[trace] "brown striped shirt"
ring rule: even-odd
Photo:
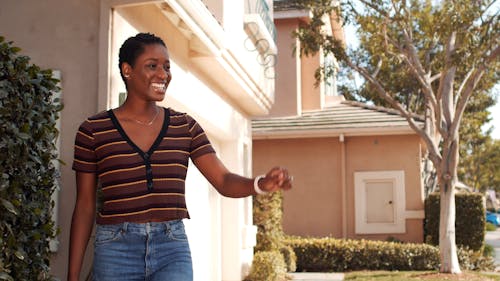
[[[156,140],[148,151],[144,152],[129,139],[117,119],[112,110],[104,111],[89,118],[81,124],[75,138],[75,145],[73,169],[78,172],[96,173],[102,193],[102,203],[96,219],[98,224],[113,224],[125,222],[139,222],[154,219],[166,221],[176,219],[189,218],[185,200],[185,180],[188,167],[189,156],[194,159],[207,153],[215,153],[201,126],[188,114],[177,112],[171,109],[164,109],[165,116],[163,126]]]

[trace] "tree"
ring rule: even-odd
[[[491,128],[485,131],[482,129],[490,120],[490,113],[486,109],[494,105],[495,101],[492,96],[498,94],[493,87],[489,96],[485,95],[480,91],[476,94],[472,96],[470,102],[468,103],[460,129],[460,162],[458,174],[460,180],[477,192],[484,192],[488,189],[500,190],[499,179],[500,175],[495,176],[495,173],[500,174],[499,160],[495,158],[494,153],[495,142],[491,137]]]
[[[487,109],[495,104],[494,82],[498,80],[497,72],[492,71],[484,74],[480,82],[476,87],[465,109],[459,130],[460,138],[460,145],[459,180],[479,191],[479,182],[474,179],[482,176],[477,173],[485,169],[479,169],[475,164],[482,156],[486,140],[491,133],[490,131],[483,132],[482,127],[490,121],[490,113]],[[372,40],[370,35],[377,32],[378,27],[373,25],[369,17],[365,17],[357,30],[361,42],[356,48],[357,59],[377,67],[376,77],[379,81],[383,81],[386,91],[395,93],[394,98],[409,110],[421,115],[425,114],[424,96],[421,92],[418,82],[405,65],[390,62],[381,63],[380,57],[386,49],[382,41]],[[363,102],[371,102],[380,106],[391,106],[379,96],[370,83],[352,83],[352,79],[343,79],[339,76],[339,91],[348,99],[352,99]],[[424,175],[425,191],[426,196],[436,190],[435,173],[434,169],[428,169]],[[431,28],[420,28],[427,27],[433,23],[427,22],[431,17],[424,17],[416,28],[421,36],[433,36]],[[458,64],[457,77],[463,78],[470,66],[465,60]],[[439,64],[431,65],[433,73],[439,73]],[[350,69],[345,67],[341,69],[341,75],[349,74]],[[437,53],[439,45],[435,45],[435,49],[428,52]],[[482,182],[481,186],[490,186],[487,182]],[[321,70],[319,70],[318,77],[322,76]]]
[[[458,171],[464,181],[476,191],[485,192],[488,188],[500,193],[500,140],[495,140],[488,136],[486,136],[470,143],[466,144],[467,147],[476,151],[464,160],[464,164]]]
[[[407,120],[409,125],[425,142],[428,152],[428,156],[436,171],[440,194],[440,237],[439,241],[441,265],[440,272],[460,273],[455,240],[455,186],[458,180],[459,147],[459,131],[466,107],[485,77],[492,77],[492,83],[498,83],[498,74],[490,74],[498,69],[499,63],[497,59],[500,52],[498,11],[491,11],[495,1],[446,1],[390,0],[359,0],[356,5],[351,2],[342,5],[342,13],[346,21],[353,20],[358,23],[365,33],[360,40],[376,42],[378,55],[367,60],[362,50],[357,52],[349,51],[337,38],[321,33],[321,27],[325,24],[321,21],[322,15],[329,14],[334,21],[340,13],[341,7],[331,5],[333,1],[319,0],[295,0],[298,4],[312,9],[313,19],[301,27],[296,34],[301,43],[301,55],[315,54],[320,51],[333,54],[350,68],[357,72],[369,83],[370,91],[377,94],[378,98],[397,110]],[[415,83],[407,87],[408,93],[404,95],[394,91],[393,86],[378,76],[382,65],[392,65],[392,74],[410,76]],[[420,128],[414,120],[414,115],[421,110],[426,118],[426,126]],[[319,69],[324,76],[332,72],[327,69]],[[420,100],[411,107],[407,100]]]

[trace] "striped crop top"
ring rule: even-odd
[[[75,142],[73,169],[78,172],[96,173],[102,193],[101,205],[96,218],[97,224],[113,224],[125,222],[141,222],[153,219],[166,221],[176,219],[189,218],[185,197],[185,180],[188,167],[189,157],[194,159],[207,153],[215,153],[201,126],[189,115],[164,108],[165,116],[163,126],[156,140],[148,151],[144,152],[129,139],[112,111],[108,110],[91,117],[82,123],[76,135]]]

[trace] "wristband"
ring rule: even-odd
[[[265,194],[269,193],[261,189],[260,188],[258,185],[259,180],[266,177],[264,176],[266,175],[261,175],[257,176],[254,180],[254,189],[256,193],[260,195]]]

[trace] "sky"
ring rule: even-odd
[[[497,92],[496,100],[497,104],[489,109],[489,110],[491,114],[492,121],[487,124],[488,128],[489,127],[493,126],[492,137],[493,138],[499,140],[500,140],[500,86],[498,83],[495,88],[496,94]]]

